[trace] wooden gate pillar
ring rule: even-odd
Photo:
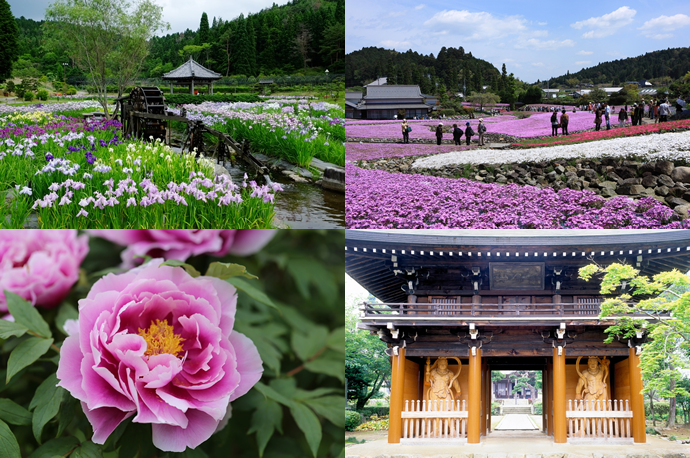
[[[403,397],[405,370],[405,349],[398,347],[398,352],[397,356],[393,352],[392,361],[391,388],[389,419],[388,443],[400,443],[402,428],[402,422],[401,415],[403,408]]]
[[[561,347],[561,353],[559,356],[559,347],[553,348],[553,393],[554,429],[554,443],[567,443],[566,405],[566,386],[565,363],[565,349]]]
[[[477,348],[474,356],[470,351],[469,360],[469,366],[468,381],[469,385],[468,396],[469,400],[468,413],[467,443],[474,444],[480,443],[481,428],[482,392],[481,367],[481,349]]]
[[[636,353],[636,347],[629,348],[629,366],[630,386],[631,406],[633,414],[632,425],[632,430],[634,443],[646,443],[646,430],[644,404],[644,398],[641,392],[643,388],[642,375],[639,366],[640,361],[639,357]]]

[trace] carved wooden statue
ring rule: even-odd
[[[430,365],[430,358],[427,358],[424,381],[426,387],[425,398],[431,401],[437,400],[444,401],[453,401],[460,398],[461,390],[458,380],[461,370],[461,363],[458,358],[454,358],[458,364],[457,374],[448,365],[448,358],[444,357],[439,357],[433,365]]]
[[[576,388],[576,399],[588,401],[590,400],[597,401],[599,400],[604,401],[608,399],[607,392],[607,382],[609,374],[609,368],[610,360],[605,357],[601,359],[597,357],[589,357],[588,362],[588,369],[581,373],[579,367],[580,359],[583,357],[578,357],[576,364],[576,369],[579,376],[580,377]]]

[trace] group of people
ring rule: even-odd
[[[452,132],[455,145],[462,145],[461,137],[465,134],[466,145],[470,145],[471,139],[475,134],[469,122],[466,122],[466,127],[464,131],[457,124],[453,124],[453,128]],[[484,135],[487,129],[483,122],[483,118],[479,118],[479,123],[477,127],[478,141],[478,146],[484,146]],[[403,143],[409,143],[409,133],[413,130],[405,118],[401,124],[401,128],[403,137]],[[443,137],[443,123],[439,122],[435,130],[437,145],[441,145]]]
[[[569,117],[565,109],[561,109],[561,116],[559,121],[558,116],[557,111],[554,111],[551,117],[552,132],[552,136],[558,136],[558,128],[561,127],[563,135],[568,135],[568,129]]]

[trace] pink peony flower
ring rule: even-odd
[[[89,230],[90,233],[127,247],[121,254],[124,267],[129,268],[135,265],[134,257],[138,255],[142,256],[146,255],[183,261],[192,256],[208,253],[214,256],[223,256],[229,253],[244,256],[251,254],[263,248],[275,235],[275,230],[259,229],[252,230],[244,229],[146,229],[124,230],[96,230]]]
[[[198,446],[225,424],[231,401],[245,394],[260,378],[263,371],[261,359],[252,341],[233,329],[236,306],[236,289],[228,283],[212,277],[191,277],[182,268],[161,266],[162,259],[157,259],[121,275],[109,274],[96,282],[85,299],[79,300],[79,322],[69,321],[66,327],[70,334],[62,346],[57,374],[59,384],[81,401],[82,407],[94,430],[93,441],[101,445],[123,420],[134,415],[133,422],[152,423],[153,445],[164,451],[180,452]]]
[[[67,229],[63,230],[0,230],[0,313],[8,310],[3,290],[8,290],[30,301],[35,305],[50,308],[57,306],[67,294],[78,278],[80,265],[89,250],[87,235],[78,236],[76,230]]]

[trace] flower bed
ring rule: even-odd
[[[196,116],[208,125],[228,134],[238,141],[249,140],[253,148],[270,155],[281,155],[291,162],[303,166],[308,166],[313,157],[339,165],[344,165],[344,128],[344,111],[336,105],[320,102],[310,102],[306,99],[296,100],[270,100],[258,103],[214,103],[208,102],[197,105],[185,105],[189,116]]]
[[[662,135],[647,135],[635,137],[626,137],[582,143],[530,148],[517,154],[515,150],[501,150],[475,149],[468,151],[441,154],[420,159],[414,163],[414,168],[435,168],[455,164],[500,164],[516,162],[530,162],[551,161],[557,159],[588,158],[600,158],[604,157],[621,158],[637,158],[647,161],[661,160],[678,161],[686,161],[690,150],[690,131],[686,132],[668,133]]]
[[[652,198],[643,198],[636,202],[626,197],[617,197],[607,200],[589,191],[577,191],[566,189],[557,192],[550,188],[540,189],[528,186],[485,184],[463,179],[450,179],[418,175],[394,174],[378,170],[365,170],[347,162],[346,167],[346,226],[350,228],[380,228],[423,229],[465,228],[484,229],[509,228],[517,229],[542,228],[616,229],[667,228],[689,228],[690,222],[680,220],[671,209]]]
[[[451,145],[409,144],[393,143],[345,143],[347,161],[371,160],[380,158],[425,155],[444,153],[467,150],[476,147],[464,145],[459,146]]]
[[[67,118],[41,125],[8,126],[0,132],[0,227],[22,228],[32,210],[37,213],[39,227],[102,228],[130,227],[201,228],[219,227],[228,228],[262,228],[272,226],[274,193],[281,190],[280,185],[262,186],[246,179],[241,183],[232,183],[228,175],[215,176],[213,163],[205,159],[196,160],[193,154],[179,155],[160,143],[146,144],[138,140],[122,141],[120,123],[116,121],[95,121],[87,123],[76,119]]]

